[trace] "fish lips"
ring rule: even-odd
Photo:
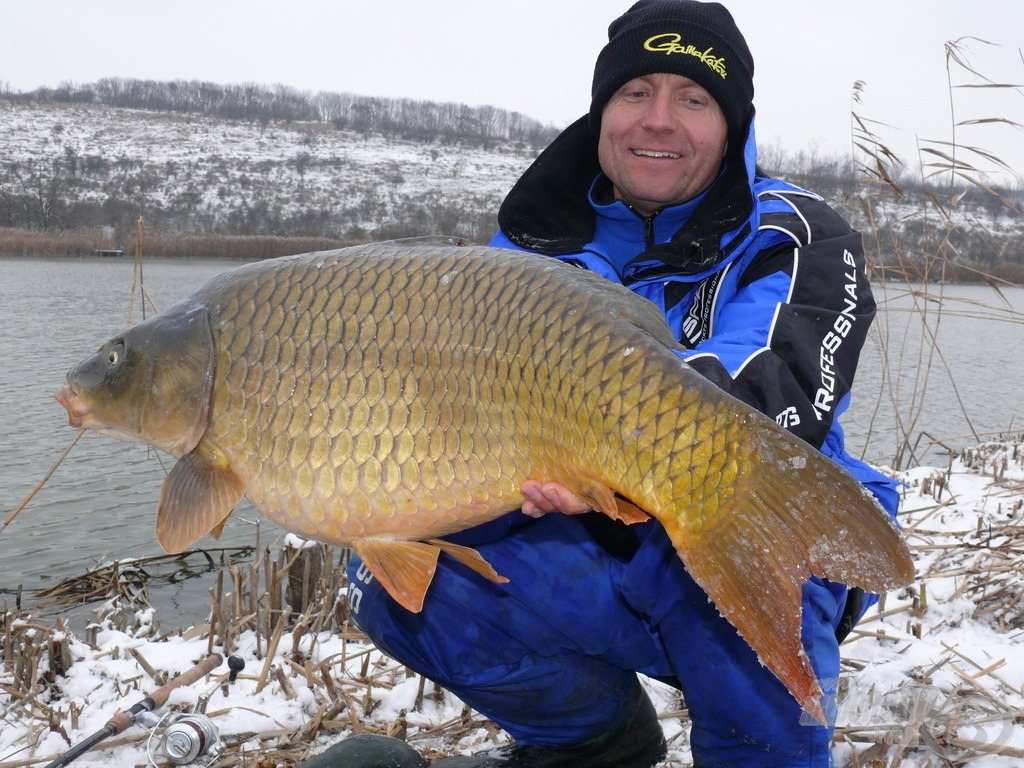
[[[76,391],[72,384],[68,383],[59,391],[55,395],[55,399],[67,410],[69,426],[79,428],[90,428],[93,418],[92,409]]]
[[[62,389],[55,394],[55,399],[67,410],[69,426],[80,429],[88,429],[124,442],[135,443],[142,441],[139,437],[105,423],[98,418],[86,400],[79,393],[70,381]]]
[[[74,384],[69,381],[62,389],[53,396],[68,413],[68,424],[78,429],[90,429],[95,432],[126,442],[139,442],[138,437],[103,422],[98,418],[84,397],[79,393]]]

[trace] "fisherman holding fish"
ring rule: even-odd
[[[595,67],[590,112],[559,135],[517,182],[502,205],[495,245],[547,254],[625,285],[661,309],[693,368],[848,469],[894,517],[898,500],[894,482],[845,453],[839,415],[846,409],[861,347],[875,312],[859,235],[817,195],[765,175],[756,164],[751,52],[726,7],[692,0],[642,0],[613,22]],[[382,650],[451,690],[511,733],[516,743],[475,756],[444,759],[434,766],[542,768],[646,768],[662,761],[667,750],[657,714],[637,678],[637,671],[681,688],[692,721],[691,744],[695,767],[817,768],[831,765],[832,727],[811,719],[688,575],[658,521],[625,526],[597,513],[562,485],[542,476],[524,484],[523,514],[515,513],[449,538],[474,547],[490,562],[519,563],[502,571],[508,585],[464,576],[443,557],[422,613],[399,608],[356,558],[350,571],[354,618]],[[874,596],[814,577],[803,586],[802,642],[825,693],[825,716],[833,716],[840,639],[874,601]],[[361,737],[330,749],[321,765],[372,766],[397,746],[382,737]],[[394,765],[424,765],[411,754]]]
[[[726,8],[690,0],[642,0],[613,22],[595,67],[590,113],[564,131],[518,181],[502,205],[492,247],[378,243],[245,264],[216,276],[184,300],[117,334],[70,371],[58,397],[72,426],[154,446],[178,459],[160,489],[155,535],[166,552],[181,552],[208,533],[218,534],[240,500],[302,537],[353,548],[348,597],[352,616],[380,649],[453,692],[514,736],[514,743],[475,756],[444,758],[442,768],[648,768],[666,757],[664,732],[637,673],[680,688],[689,712],[695,766],[829,767],[841,639],[880,592],[911,583],[915,564],[894,523],[898,497],[892,480],[845,454],[839,416],[847,408],[857,360],[874,312],[860,236],[818,196],[764,175],[754,164],[752,56]],[[345,739],[313,760],[306,768],[424,768],[427,762],[402,741],[365,734]]]

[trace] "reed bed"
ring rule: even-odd
[[[246,562],[233,562],[226,549],[210,590],[209,621],[202,625],[162,634],[145,590],[147,561],[106,565],[75,579],[66,580],[38,595],[46,600],[98,600],[96,618],[84,631],[85,655],[91,660],[131,656],[139,673],[120,681],[124,702],[100,702],[109,716],[135,702],[148,689],[165,684],[171,675],[146,657],[156,648],[179,641],[201,641],[207,653],[235,654],[243,643],[256,667],[240,678],[256,696],[263,692],[288,699],[310,695],[301,724],[285,724],[259,732],[224,733],[226,751],[216,765],[277,766],[299,763],[325,742],[349,733],[376,732],[424,742],[424,754],[438,756],[438,744],[457,741],[478,728],[497,737],[498,729],[422,677],[383,657],[349,620],[345,571],[350,552],[319,544],[294,546],[292,540],[274,550],[255,547]],[[47,624],[23,610],[5,605],[0,616],[0,727],[24,728],[23,749],[29,752],[49,731],[61,734],[68,747],[80,739],[80,714],[92,701],[72,701],[63,689],[68,670],[84,660],[81,647],[62,616]],[[383,720],[375,715],[380,695],[413,678],[418,689],[410,713]],[[13,768],[44,763],[56,758],[57,753],[10,757],[0,754],[0,768]],[[125,648],[101,650],[98,634],[114,631],[144,643]],[[428,720],[423,703],[444,701],[458,713],[441,721]],[[102,744],[101,749],[114,749],[144,740],[147,735],[137,728]],[[183,712],[197,704],[192,692]]]
[[[238,260],[260,260],[300,253],[334,249],[354,244],[354,241],[323,237],[262,235],[258,236],[232,235],[209,233],[177,233],[151,229],[146,232],[145,256],[155,258],[184,258]],[[97,250],[123,248],[126,258],[134,254],[134,238],[118,240],[103,228],[64,230],[42,232],[22,229],[0,228],[0,256],[43,257],[94,257]]]
[[[84,712],[99,706],[110,716],[168,680],[171,671],[159,662],[169,644],[191,643],[192,652],[246,653],[250,663],[235,685],[246,687],[242,700],[211,701],[210,717],[225,719],[222,735],[227,750],[215,765],[293,766],[340,738],[367,731],[405,738],[431,760],[504,741],[503,732],[441,688],[378,652],[351,621],[346,594],[347,550],[301,543],[290,536],[281,546],[265,547],[258,541],[245,558],[224,550],[211,585],[209,621],[189,629],[162,632],[148,602],[144,579],[148,564],[113,564],[47,590],[49,599],[87,599],[100,603],[80,642],[61,616],[51,623],[5,605],[0,653],[0,728],[23,728],[17,755],[0,754],[0,768],[20,768],[52,760],[57,753],[33,751],[47,734],[58,733],[68,746],[80,739]],[[846,768],[924,768],[966,765],[996,755],[1024,759],[1024,679],[1012,655],[993,658],[965,645],[957,629],[975,624],[1013,647],[1024,634],[1024,476],[1024,436],[967,448],[945,469],[914,470],[902,475],[907,485],[905,532],[920,568],[915,586],[886,597],[844,644],[836,737]],[[647,680],[671,744],[667,766],[689,766],[689,722],[685,703],[676,691]],[[129,664],[130,673],[117,680],[123,703],[71,696],[65,688],[75,664]],[[248,707],[268,709],[267,700],[298,705],[297,716],[257,730],[231,730],[229,713]],[[103,750],[135,749],[146,735],[137,728],[101,745]],[[883,690],[869,671],[890,666],[898,670]],[[175,705],[189,712],[200,704],[197,690]],[[102,643],[111,632],[123,633],[119,646]],[[964,487],[983,487],[964,504]]]
[[[1024,682],[1017,664],[1024,631],[1024,582],[1020,577],[1024,564],[1024,445],[1020,434],[1007,441],[982,443],[963,450],[947,470],[927,469],[903,473],[908,486],[904,509],[904,531],[919,566],[916,584],[900,593],[884,596],[877,610],[858,625],[842,649],[847,677],[841,680],[836,741],[850,748],[846,768],[877,768],[961,766],[998,755],[1024,761]],[[857,683],[858,675],[871,664],[897,664],[903,656],[900,683],[882,692]],[[997,639],[981,649],[971,641],[972,630]],[[1006,656],[992,657],[989,647],[1005,648]]]

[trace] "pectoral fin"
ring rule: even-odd
[[[353,549],[394,600],[413,613],[421,612],[426,591],[433,577],[440,550],[435,546],[427,543],[368,537],[353,541]]]
[[[157,540],[167,553],[181,552],[210,531],[215,530],[219,534],[228,516],[245,494],[245,482],[223,462],[212,461],[203,457],[198,448],[179,459],[166,478],[161,489],[157,518]]]
[[[230,516],[230,512],[226,517],[221,520],[212,530],[211,528],[210,534],[215,540],[219,540],[222,535],[227,522]]]

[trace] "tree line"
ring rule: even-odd
[[[540,148],[554,138],[559,129],[518,113],[489,106],[470,107],[462,104],[399,98],[382,98],[323,91],[314,93],[283,85],[268,86],[254,83],[224,84],[194,80],[157,81],[128,78],[104,78],[93,83],[81,84],[70,82],[23,92],[13,90],[0,82],[0,99],[15,103],[93,104],[120,108],[203,115],[225,119],[266,124],[277,121],[313,121],[330,123],[339,128],[403,138],[484,145],[497,141],[518,142]]]

